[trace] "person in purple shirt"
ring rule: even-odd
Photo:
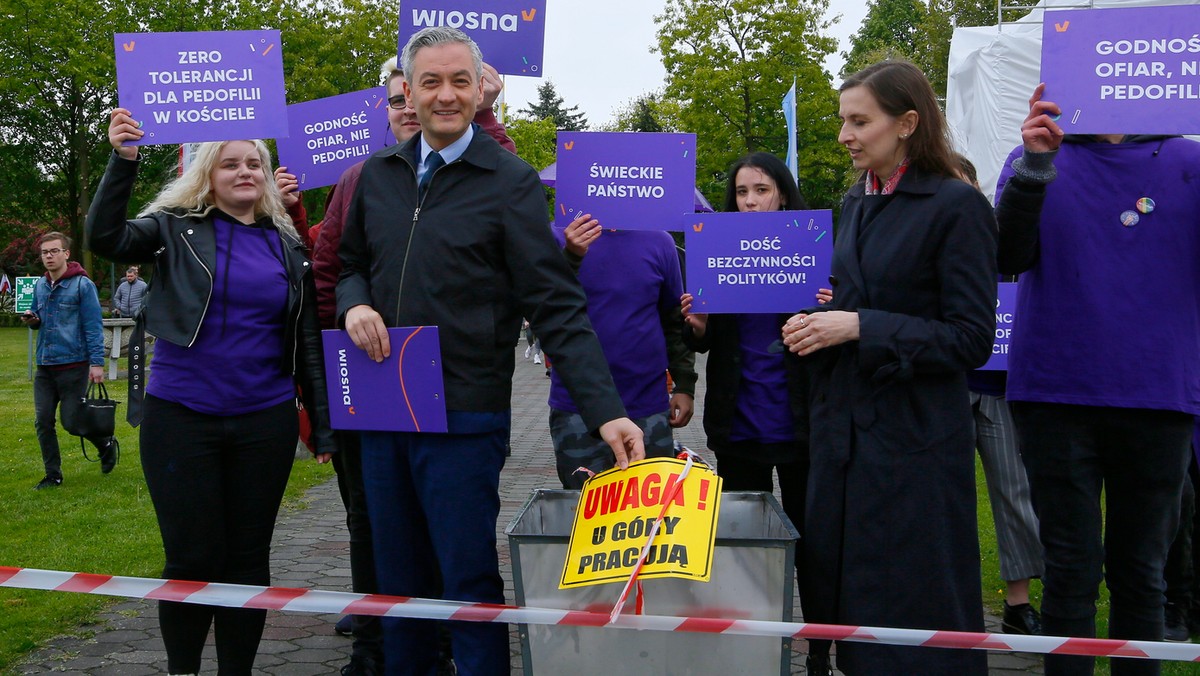
[[[1020,274],[1016,315],[1009,358],[1008,393],[1040,523],[1040,537],[1045,553],[1043,628],[1048,635],[1093,637],[1099,585],[1105,580],[1111,594],[1109,638],[1156,640],[1163,639],[1164,564],[1177,523],[1195,416],[1200,405],[1200,144],[1176,136],[1066,136],[1053,119],[1062,112],[1056,103],[1042,100],[1044,84],[1035,89],[1022,131],[1023,144],[1012,152],[999,179],[997,217],[1000,228],[999,269],[1003,274]],[[1092,674],[1093,657],[1046,655],[1046,674]],[[1156,660],[1113,659],[1114,674],[1159,674]]]
[[[142,467],[161,532],[166,562],[162,576],[169,579],[260,585],[270,584],[270,545],[275,521],[293,461],[298,434],[297,385],[301,388],[314,428],[317,459],[325,463],[336,449],[330,428],[312,269],[271,175],[268,150],[260,140],[202,143],[188,169],[159,193],[136,219],[126,217],[138,165],[137,147],[124,144],[144,136],[129,110],[116,108],[110,116],[109,139],[114,150],[87,217],[86,232],[94,252],[119,261],[156,262],[156,270],[134,336],[147,331],[158,337],[153,375],[143,391],[141,364],[131,359],[130,423],[139,424]],[[251,674],[265,621],[266,610],[227,608],[160,600],[159,619],[170,674],[197,674],[210,626],[214,625],[217,660],[221,674]],[[135,339],[132,351],[145,347]]]
[[[797,407],[803,400],[804,385],[794,357],[786,354],[780,341],[781,331],[790,314],[713,314],[691,313],[693,296],[687,292],[680,298],[685,319],[684,340],[689,347],[709,355],[706,370],[707,384],[703,422],[709,448],[715,453],[724,491],[773,491],[777,473],[784,511],[803,538],[808,475],[807,419]],[[786,165],[772,154],[760,152],[741,157],[730,168],[723,211],[749,212],[806,209],[806,204]],[[807,665],[811,674],[830,674],[827,642],[813,643]],[[803,550],[797,550],[796,567],[803,606],[806,595]]]
[[[643,430],[647,457],[671,457],[675,454],[672,429],[685,426],[692,417],[695,381],[694,353],[683,344],[679,299],[682,292],[682,275],[674,239],[665,231],[606,230],[589,214],[580,214],[567,228],[554,228],[555,237],[576,272],[587,297],[588,315],[597,334],[616,387],[629,415]],[[609,446],[589,433],[558,371],[550,369],[549,420],[559,478],[565,489],[580,489],[590,473],[599,473],[615,466]],[[666,375],[669,369],[674,389],[668,393]]]

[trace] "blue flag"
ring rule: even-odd
[[[787,127],[787,133],[788,143],[786,159],[786,163],[794,179],[798,182],[798,165],[796,141],[796,93],[795,78],[793,84],[782,100],[782,107]]]

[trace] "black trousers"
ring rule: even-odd
[[[362,471],[362,456],[360,436],[358,431],[336,431],[339,452],[334,455],[332,461],[337,477],[339,490],[346,513],[346,521],[349,535],[352,590],[357,593],[378,593],[374,561],[374,550]],[[379,617],[367,615],[353,615],[352,620],[352,629],[354,637],[353,653],[358,656],[369,658],[382,668],[383,663],[382,626]]]
[[[73,429],[75,416],[81,405],[81,399],[86,393],[90,368],[86,361],[62,369],[43,366],[38,366],[34,380],[35,427],[43,461],[45,476],[62,479],[60,450],[55,422],[55,413],[61,403],[62,426],[69,431]],[[89,441],[98,449],[108,442],[108,437],[88,437]]]
[[[1168,551],[1179,521],[1182,488],[1194,423],[1192,415],[1170,411],[1020,402],[1011,403],[1023,457],[1031,483],[1033,502],[1040,521],[1040,537],[1045,553],[1046,571],[1043,580],[1043,625],[1046,635],[1095,637],[1096,604],[1102,579],[1110,590],[1109,638],[1157,640],[1163,639],[1164,570]],[[1094,658],[1047,654],[1044,667],[1048,676],[1093,673]],[[1160,673],[1159,661],[1134,659],[1112,659],[1113,676]],[[1101,510],[1102,493],[1107,511]]]
[[[291,400],[258,412],[232,416],[216,416],[200,413],[179,404],[146,395],[144,421],[140,429],[141,461],[163,540],[166,563],[162,576],[169,579],[261,585],[270,583],[269,554],[276,517],[290,473],[298,437],[297,405]],[[197,673],[210,625],[214,625],[219,674],[251,674],[267,611],[218,607],[163,601],[159,602],[159,620],[167,652],[169,673]]]
[[[810,596],[808,589],[810,575],[806,575],[804,547],[805,512],[808,486],[809,464],[807,455],[796,461],[783,463],[761,462],[746,454],[714,451],[717,461],[717,473],[722,478],[722,491],[761,491],[771,493],[774,489],[774,475],[778,474],[781,502],[781,507],[800,535],[795,556],[796,582],[798,586],[802,612],[805,612],[805,599]],[[810,654],[827,655],[830,649],[830,641],[811,640],[810,645]],[[807,614],[804,619],[809,620]]]
[[[1180,510],[1180,520],[1169,553],[1165,570],[1166,594],[1167,602],[1174,604],[1182,611],[1185,620],[1191,608],[1194,596],[1193,590],[1195,576],[1194,555],[1194,532],[1196,492],[1192,477],[1195,466],[1194,456],[1190,462],[1189,472],[1185,474]]]

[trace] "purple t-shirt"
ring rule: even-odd
[[[213,219],[217,251],[212,294],[197,338],[190,348],[160,340],[156,345],[147,388],[149,394],[210,415],[235,415],[262,410],[281,403],[295,396],[295,386],[291,375],[282,370],[288,285],[281,239],[274,229],[232,223],[218,217]]]
[[[1040,221],[1038,261],[1019,277],[1017,308],[1009,357],[1008,400],[1179,411],[1200,414],[1200,144],[1180,137],[1139,143],[1063,143],[1055,161],[1058,177],[1048,185]],[[997,194],[1012,174],[1011,161],[1020,154],[1020,147],[1005,164]],[[1138,211],[1139,199],[1150,198],[1155,206],[1147,214]],[[1136,225],[1122,224],[1136,216]]]
[[[660,313],[678,307],[683,288],[680,267],[673,238],[665,231],[605,231],[589,248],[577,275],[586,293],[588,315],[599,339],[619,394],[629,416],[638,418],[664,412],[669,404],[666,376],[668,360]],[[554,409],[578,412],[556,370],[552,374],[549,404]],[[565,246],[564,229],[553,228],[559,246]]]
[[[781,340],[780,318],[773,314],[737,314],[736,319],[738,328],[741,359],[741,373],[736,400],[736,408],[730,432],[730,441],[749,441],[766,444],[791,442],[795,440],[795,433],[789,401],[788,386],[782,351],[772,352],[769,347]]]

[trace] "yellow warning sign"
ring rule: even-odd
[[[576,512],[560,587],[565,588],[626,581],[631,575],[656,523],[663,516],[638,578],[674,577],[708,582],[711,577],[711,564],[720,504],[721,479],[707,467],[693,463],[680,485],[674,488],[686,465],[684,460],[657,458],[633,463],[627,470],[613,469],[595,476],[584,485]]]

